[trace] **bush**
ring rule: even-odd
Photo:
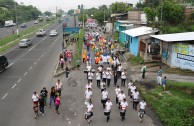
[[[131,54],[130,59],[130,63],[133,65],[137,64],[141,64],[145,62],[144,61],[142,57],[138,56],[132,56]]]

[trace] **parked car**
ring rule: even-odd
[[[50,32],[50,36],[57,36],[58,34],[57,30],[51,30]]]
[[[38,24],[40,22],[37,20],[33,22],[35,23],[33,24]]]
[[[27,27],[26,23],[24,23],[19,26],[22,28],[26,28]]]
[[[6,71],[6,69],[8,66],[8,61],[6,57],[1,55],[0,56],[0,72],[3,72],[5,69]]]
[[[31,45],[32,43],[33,42],[29,39],[22,39],[21,41],[20,39],[19,46],[20,48],[25,47],[27,47]]]
[[[39,29],[36,33],[37,37],[46,35],[46,31],[43,29]]]

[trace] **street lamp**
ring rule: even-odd
[[[18,37],[19,35],[18,22],[17,19],[17,7],[16,6],[17,2],[15,0],[15,17],[17,30],[16,31]]]

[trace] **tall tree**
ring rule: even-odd
[[[121,2],[114,2],[116,3],[112,3],[110,6],[110,9],[112,13],[125,13],[132,9],[127,3]]]

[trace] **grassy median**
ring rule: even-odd
[[[167,126],[194,126],[194,83],[178,82],[171,81],[167,81],[167,91],[164,92],[162,88],[162,87],[157,86],[153,89],[146,89],[145,86],[139,85],[138,86],[142,95],[146,100],[164,125]]]

